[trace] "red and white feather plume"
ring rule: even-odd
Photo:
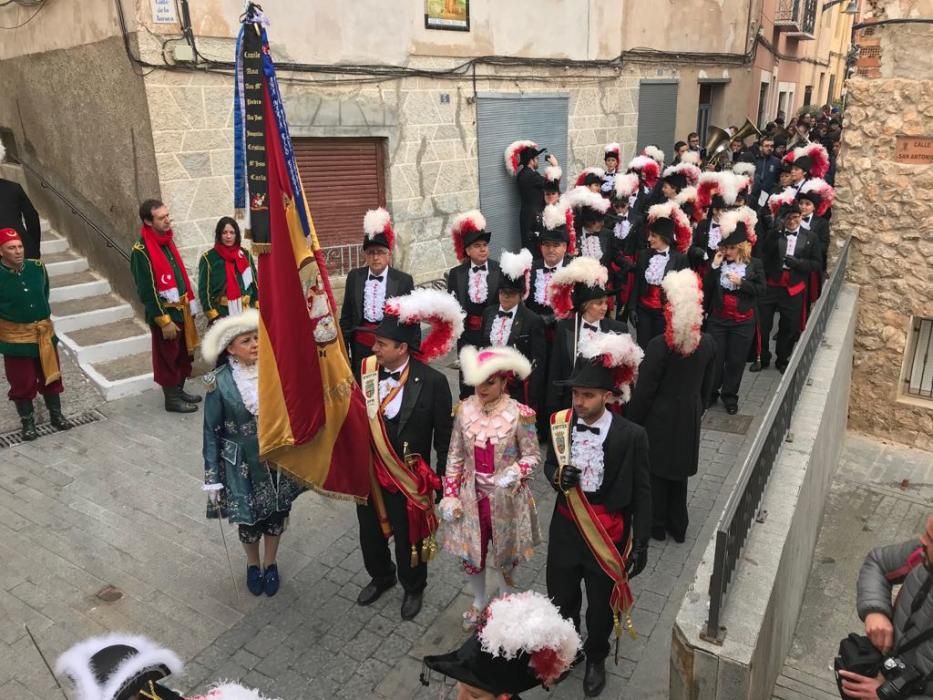
[[[666,321],[665,342],[671,350],[682,356],[689,356],[697,349],[701,338],[701,327],[703,320],[703,296],[698,275],[689,269],[667,273],[662,282],[662,288],[667,299],[664,312]]]
[[[602,365],[612,371],[613,383],[619,394],[618,400],[626,404],[631,398],[631,389],[637,378],[638,370],[644,356],[644,352],[631,338],[628,334],[604,333],[598,333],[581,350],[581,355],[589,360],[598,359]]]
[[[572,209],[562,197],[558,203],[546,206],[542,214],[542,222],[545,228],[552,231],[562,226],[566,226],[568,237],[567,255],[572,256],[576,254],[576,233],[574,225],[574,215]]]
[[[525,282],[525,293],[523,299],[528,297],[530,286],[530,273],[533,263],[533,258],[532,253],[528,250],[523,248],[517,253],[513,253],[509,251],[505,251],[501,254],[500,261],[500,267],[502,274],[513,280],[524,278]]]
[[[661,168],[658,162],[649,156],[645,155],[640,155],[633,158],[628,165],[628,170],[637,172],[643,175],[644,182],[647,187],[652,188],[655,186],[660,176]]]
[[[680,161],[684,163],[689,163],[694,165],[699,166],[701,161],[700,153],[696,151],[691,151],[689,150],[680,155]]]
[[[621,161],[621,147],[619,143],[615,142],[611,142],[604,146],[604,158],[614,156],[617,161]]]
[[[830,160],[829,155],[825,147],[818,143],[814,142],[801,147],[795,148],[787,153],[783,158],[783,162],[791,164],[798,159],[805,156],[810,158],[811,164],[808,174],[809,177],[824,178],[828,172],[830,167]]]
[[[529,668],[545,688],[553,686],[570,667],[582,646],[580,637],[571,621],[562,617],[549,598],[540,593],[528,591],[497,598],[488,606],[481,626],[477,631],[477,637],[483,650],[492,656],[511,660],[523,655],[529,656]]]
[[[627,199],[637,194],[640,186],[640,181],[638,175],[634,173],[626,173],[615,176],[614,185],[615,196],[620,199]]]
[[[691,220],[695,223],[702,221],[705,215],[704,210],[697,205],[698,191],[696,187],[689,186],[684,188],[675,196],[674,201],[686,212],[689,208]]]
[[[823,217],[834,202],[835,189],[823,179],[819,177],[815,177],[806,181],[800,188],[800,192],[812,192],[820,196],[821,200],[819,205],[816,209],[816,215]]]
[[[465,313],[455,298],[448,293],[433,289],[417,289],[407,295],[386,299],[385,312],[390,315],[398,316],[400,323],[407,325],[418,323],[427,323],[432,327],[421,343],[418,356],[426,363],[446,354],[463,332]]]
[[[363,223],[364,233],[368,239],[372,240],[377,234],[383,234],[387,242],[390,251],[394,250],[395,236],[389,212],[385,209],[380,207],[366,212]]]
[[[587,187],[583,186],[576,186],[565,193],[561,198],[569,206],[574,209],[581,209],[585,207],[593,209],[602,214],[606,213],[610,205],[609,201],[598,193],[594,192]]]
[[[595,175],[602,180],[605,176],[605,170],[598,167],[588,167],[579,173],[574,183],[575,187],[583,186],[585,180],[588,175]]]
[[[656,146],[650,145],[643,148],[642,154],[651,158],[660,166],[663,166],[665,159],[665,152]]]
[[[739,222],[744,222],[748,240],[753,247],[757,241],[756,227],[758,220],[757,214],[752,208],[745,206],[724,212],[720,217],[719,222],[722,239],[728,238],[736,229]]]
[[[771,212],[772,216],[777,216],[781,207],[794,203],[796,199],[796,190],[789,187],[780,192],[770,196],[768,201],[768,205]]]
[[[719,195],[724,201],[727,206],[733,206],[742,183],[740,177],[729,171],[705,172],[700,175],[698,187],[697,205],[706,211],[710,206],[715,195]]]
[[[505,166],[510,175],[514,177],[517,173],[521,164],[521,152],[529,148],[533,148],[537,150],[538,146],[535,142],[527,140],[519,140],[511,143],[505,150],[504,154]]]
[[[573,300],[573,289],[576,284],[583,284],[592,288],[598,287],[605,288],[608,282],[608,271],[599,261],[588,257],[578,257],[552,275],[547,291],[551,304],[556,316],[561,319],[568,318],[575,312],[575,306]]]
[[[449,233],[453,242],[455,254],[457,258],[461,262],[466,259],[467,255],[465,251],[464,238],[468,233],[485,230],[486,224],[485,218],[479,210],[470,210],[455,217],[449,228]]]
[[[688,186],[697,186],[701,173],[700,168],[690,163],[682,162],[675,165],[670,166],[664,169],[663,174],[664,177],[679,174],[683,175],[686,179]]]
[[[544,173],[544,177],[546,181],[553,182],[559,182],[562,176],[562,169],[558,166],[554,166],[552,165],[545,168]]]
[[[673,220],[675,233],[675,247],[679,252],[684,253],[689,249],[692,239],[693,232],[690,220],[687,216],[673,200],[664,203],[651,206],[648,211],[648,220],[649,224],[660,218],[668,218]]]

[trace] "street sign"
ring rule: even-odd
[[[895,158],[895,162],[919,165],[933,164],[933,136],[927,137],[920,137],[901,135],[896,136]]]

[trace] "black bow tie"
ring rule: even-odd
[[[799,229],[795,231],[784,231],[785,237],[793,236],[796,237],[799,233]]]
[[[368,279],[368,281],[375,281],[382,282],[384,278],[382,275],[377,276],[370,273]]]
[[[500,310],[496,313],[499,318],[512,318],[513,316],[514,311],[504,311]]]
[[[486,267],[487,266],[483,265],[481,266],[474,266],[473,265],[472,270],[474,273],[482,271],[486,271]]]
[[[553,273],[558,269],[555,265],[555,267],[544,267],[543,270],[546,273]]]
[[[396,381],[400,381],[401,371],[391,372],[380,367],[379,373],[379,377],[380,381],[391,379]]]
[[[588,431],[595,435],[600,435],[600,427],[595,427],[589,426],[583,423],[576,423],[576,431],[581,432]]]
[[[583,322],[582,325],[583,328],[586,329],[596,332],[600,331],[599,330],[599,326]]]
[[[652,257],[657,256],[669,257],[669,251],[653,251],[652,256]]]

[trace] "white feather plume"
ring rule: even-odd
[[[715,182],[717,191],[728,206],[734,205],[742,182],[740,177],[729,171],[724,171],[720,172],[705,172],[700,175],[700,183],[709,182]]]
[[[743,162],[733,164],[732,168],[732,172],[740,176],[754,176],[756,168],[755,164]]]
[[[608,271],[597,259],[582,256],[574,259],[567,265],[556,271],[552,276],[550,284],[554,286],[563,286],[581,283],[591,287],[606,287],[608,279]]]
[[[466,221],[472,221],[477,230],[485,230],[486,226],[486,220],[483,214],[477,208],[457,215],[453,220],[450,227],[451,232],[458,236]]]
[[[501,372],[512,372],[521,380],[526,379],[531,373],[532,369],[529,360],[520,352],[514,348],[509,346],[478,348],[469,345],[462,348],[459,356],[461,369],[464,381],[468,386],[478,386],[495,374]]]
[[[612,153],[621,154],[621,145],[617,142],[611,142],[606,144],[604,148],[604,154],[608,155]]]
[[[537,144],[529,140],[518,140],[511,143],[505,150],[504,154],[505,166],[510,175],[515,176],[518,170],[515,163],[515,157],[518,152],[526,148],[533,148],[537,149]]]
[[[216,685],[209,691],[204,700],[275,700],[277,699],[262,695],[259,691],[251,689],[236,683],[225,682]]]
[[[566,225],[566,211],[568,207],[567,203],[563,201],[557,202],[559,203],[548,205],[544,208],[542,216],[542,222],[545,228],[549,230],[553,230],[561,226]]]
[[[720,216],[719,223],[720,231],[724,240],[735,231],[739,221],[745,222],[749,234],[754,234],[758,218],[756,212],[752,209],[746,206],[741,207],[723,212]]]
[[[214,322],[207,331],[201,340],[201,355],[207,363],[213,366],[220,355],[237,336],[259,330],[260,314],[257,309],[246,309],[242,313],[221,318]]]
[[[643,154],[650,157],[654,160],[659,164],[663,164],[665,159],[665,155],[663,151],[659,148],[655,146],[650,145],[643,148]]]
[[[625,366],[631,368],[633,372],[631,382],[622,386],[617,387],[621,393],[620,398],[623,403],[628,403],[631,395],[631,386],[634,385],[638,369],[644,357],[644,351],[634,342],[628,333],[597,333],[580,349],[580,354],[587,359],[603,357],[603,364],[608,368],[612,369]]]
[[[701,334],[701,325],[703,320],[702,293],[700,289],[697,274],[689,269],[669,273],[663,278],[662,285],[670,311],[670,326],[665,335],[669,347],[680,354],[686,356],[692,354],[699,345]]]
[[[697,198],[697,187],[689,186],[684,188],[675,196],[674,201],[681,206],[689,202],[695,202]]]
[[[391,220],[389,212],[385,209],[380,207],[372,210],[368,210],[365,215],[363,224],[364,232],[368,238],[372,239],[376,235],[383,232],[387,224],[390,224]]]
[[[696,151],[692,151],[688,150],[681,154],[680,159],[681,162],[693,164],[698,166],[700,163],[700,153]]]
[[[578,186],[567,191],[561,198],[572,208],[577,209],[588,207],[602,213],[608,211],[609,201],[597,193],[584,186]]]
[[[526,249],[521,249],[518,253],[514,253],[507,251],[503,252],[500,259],[500,267],[503,274],[514,280],[524,277],[527,271],[531,269],[533,261],[532,253]]]
[[[614,188],[616,197],[622,199],[626,199],[636,194],[640,186],[640,181],[638,175],[634,173],[626,173],[617,175],[614,182]]]
[[[558,166],[552,166],[545,167],[544,174],[544,179],[551,182],[555,182],[559,181],[562,176],[562,169]]]

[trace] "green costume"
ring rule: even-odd
[[[39,260],[25,258],[22,270],[16,271],[0,263],[0,354],[21,357],[39,357],[39,342],[6,342],[28,330],[21,325],[50,320],[51,312],[49,301],[49,280],[46,268]],[[52,345],[57,344],[58,340],[54,333],[51,338]],[[28,335],[35,335],[35,330],[29,330]]]
[[[184,315],[181,304],[169,304],[158,295],[154,278],[153,268],[144,243],[141,238],[132,247],[130,259],[131,272],[134,278],[139,298],[144,307],[146,323],[160,327],[166,326],[170,321],[176,323],[180,328],[184,328]],[[170,248],[166,246],[163,251],[172,269],[180,298],[187,293],[193,298],[186,287],[182,261],[176,259]]]
[[[198,275],[198,296],[202,309],[210,320],[229,315],[227,293],[226,261],[212,248],[204,253],[199,260]],[[258,308],[258,288],[256,283],[257,275],[254,260],[249,252],[241,248],[249,262],[249,267],[252,274],[252,281],[248,286],[244,285],[243,278],[239,271],[235,272],[239,287],[242,292],[241,300],[243,308]]]

